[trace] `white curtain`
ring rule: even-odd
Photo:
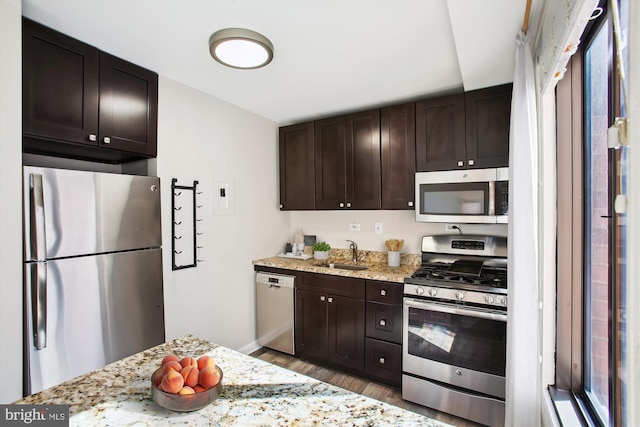
[[[540,426],[540,410],[539,319],[537,229],[538,190],[537,131],[536,97],[534,67],[529,41],[521,31],[516,40],[516,56],[512,103],[510,133],[509,186],[508,269],[507,359],[506,366],[506,426]]]

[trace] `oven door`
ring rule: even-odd
[[[440,382],[484,394],[504,399],[505,395],[506,332],[506,313],[502,311],[462,306],[435,301],[405,297],[403,307],[403,371],[408,374]]]

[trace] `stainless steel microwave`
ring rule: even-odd
[[[474,169],[447,171],[419,172],[415,174],[415,205],[416,221],[421,222],[478,223],[508,223],[508,168],[492,168],[490,169]]]

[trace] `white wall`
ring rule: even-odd
[[[433,223],[419,223],[415,221],[415,211],[403,211],[382,210],[366,211],[346,210],[330,211],[299,211],[291,212],[291,227],[288,235],[281,236],[280,242],[284,245],[287,241],[293,241],[294,234],[302,228],[303,234],[316,235],[318,241],[326,241],[334,248],[349,248],[348,239],[356,242],[359,249],[378,251],[386,251],[385,240],[390,239],[404,239],[404,244],[401,252],[417,254],[421,253],[420,246],[420,237],[424,235],[446,233],[444,229],[445,224]],[[472,225],[458,224],[464,234],[493,234],[501,236],[507,236],[507,225]],[[383,222],[383,232],[380,236],[374,233],[374,222]],[[360,232],[349,231],[349,223],[360,223]]]
[[[21,80],[21,0],[0,0],[0,199],[0,359],[4,367],[0,372],[0,403],[8,403],[22,397],[22,248],[21,145],[21,107],[22,103]]]
[[[250,346],[255,340],[255,287],[252,260],[275,255],[280,248],[282,239],[289,231],[289,215],[278,210],[277,143],[278,124],[166,78],[160,77],[159,86],[158,152],[156,165],[162,188],[162,205],[166,336],[167,340],[189,333],[231,348],[240,349]],[[198,231],[204,232],[197,244],[205,247],[197,255],[204,261],[195,268],[171,271],[171,178],[178,178],[178,185],[192,185],[194,180],[198,180],[198,201],[203,207],[197,210],[197,216],[204,220],[198,223]],[[215,196],[217,189],[211,186],[219,181],[232,183],[231,199],[232,203],[231,211],[221,215],[212,215],[211,203],[217,203]]]

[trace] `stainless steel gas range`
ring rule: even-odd
[[[435,235],[422,237],[422,266],[411,277],[404,280],[403,317],[403,362],[402,395],[404,399],[441,411],[490,426],[504,426],[505,373],[507,324],[507,244],[506,237],[465,235]]]

